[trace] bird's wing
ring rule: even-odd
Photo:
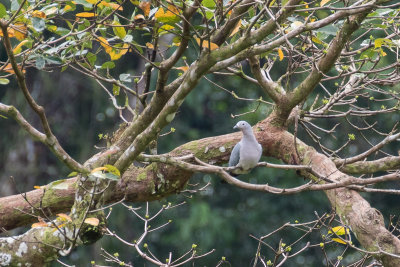
[[[228,165],[230,167],[235,166],[239,163],[240,157],[240,142],[236,144],[231,153]]]

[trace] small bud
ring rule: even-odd
[[[322,248],[324,247],[324,243],[321,242],[320,245],[321,249]]]
[[[195,249],[197,246],[197,244],[192,244],[192,249]]]
[[[115,257],[119,257],[119,253],[117,252],[113,254]]]
[[[143,247],[146,248],[148,247],[148,244],[146,243],[144,243]]]
[[[224,256],[222,256],[221,260],[224,261],[226,261],[226,257]]]

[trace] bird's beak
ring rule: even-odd
[[[232,128],[234,129],[238,129],[238,126],[236,125]]]

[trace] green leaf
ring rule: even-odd
[[[40,18],[36,17],[34,17],[31,19],[32,23],[33,26],[36,31],[41,32],[44,30],[46,25],[44,20]]]
[[[201,2],[203,6],[207,8],[214,9],[216,6],[216,2],[213,0],[204,0]]]
[[[124,39],[125,38],[127,34],[125,28],[121,26],[122,27],[112,27],[114,34],[120,38],[120,39]],[[114,20],[112,24],[115,25],[121,25],[119,21],[115,20]]]
[[[11,3],[11,11],[17,11],[20,5],[19,4],[17,0],[12,0]]]
[[[102,171],[98,171],[93,173],[92,173],[88,175],[89,180],[94,181],[98,178],[101,179],[115,180],[119,180],[120,177],[112,173],[103,173]]]
[[[120,87],[114,84],[113,85],[113,89],[112,87],[113,93],[114,96],[118,96],[120,91]]]
[[[45,58],[41,56],[40,56],[36,58],[36,68],[40,70],[44,68],[45,66]]]
[[[6,78],[0,78],[0,84],[3,85],[7,85],[10,81]]]
[[[70,183],[66,182],[66,180],[64,179],[56,181],[55,181],[50,184],[50,187],[51,189],[66,190],[69,188]]]
[[[67,177],[73,177],[79,174],[77,173],[79,172],[74,171],[74,172],[69,173]]]
[[[89,51],[86,57],[89,62],[90,65],[93,66],[94,66],[95,63],[97,59],[97,56],[94,54],[90,52]]]
[[[113,69],[115,67],[115,63],[111,61],[110,61],[103,63],[101,67],[101,69]]]
[[[119,169],[112,165],[106,165],[103,167],[106,167],[109,172],[120,177],[121,175]]]
[[[6,9],[4,5],[0,3],[0,18],[4,18],[7,14]]]
[[[129,83],[133,82],[132,81],[131,75],[126,73],[123,73],[119,75],[119,80],[123,82]]]
[[[89,9],[93,8],[93,5],[88,2],[89,1],[83,0],[75,0],[74,2],[77,4],[83,5],[85,8],[89,8]]]
[[[316,32],[320,32],[325,33],[329,35],[336,35],[337,31],[338,33],[338,28],[336,27],[331,24],[328,25],[317,30],[316,31]]]
[[[392,44],[392,41],[390,39],[384,38],[376,38],[374,42],[375,48],[379,48],[383,46],[387,46]]]

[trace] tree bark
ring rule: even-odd
[[[387,266],[400,266],[400,259],[388,254],[400,254],[400,242],[398,238],[388,231],[385,227],[383,218],[379,211],[371,207],[369,203],[356,191],[345,188],[339,188],[325,191],[331,204],[342,220],[351,230],[365,249],[371,252]],[[155,200],[180,191],[193,173],[175,166],[159,163],[152,163],[143,168],[132,167],[125,173],[112,192],[108,192],[105,197],[105,203],[114,203],[124,198],[130,202]],[[274,120],[270,118],[258,124],[255,128],[255,134],[263,147],[264,155],[278,158],[289,164],[301,164],[311,166],[313,172],[334,182],[355,178],[338,170],[333,161],[306,144],[299,140],[296,140],[298,155],[294,146],[294,136],[283,128],[276,127],[270,122]],[[49,184],[45,188],[28,192],[25,197],[30,201],[29,205],[20,194],[0,199],[0,225],[8,230],[18,226],[25,225],[37,219],[15,209],[17,208],[26,212],[31,212],[32,206],[37,207],[42,203],[42,209],[54,213],[67,211],[73,203],[75,183],[75,178]],[[192,154],[203,161],[216,165],[226,163],[231,150],[241,136],[238,132],[230,134],[193,141],[180,146],[165,156],[174,156]],[[9,243],[10,239],[0,238],[0,245],[3,252],[18,251],[22,243],[18,242]],[[38,229],[34,228],[17,238],[28,240],[37,234]],[[303,176],[317,178],[308,172],[302,171]]]

